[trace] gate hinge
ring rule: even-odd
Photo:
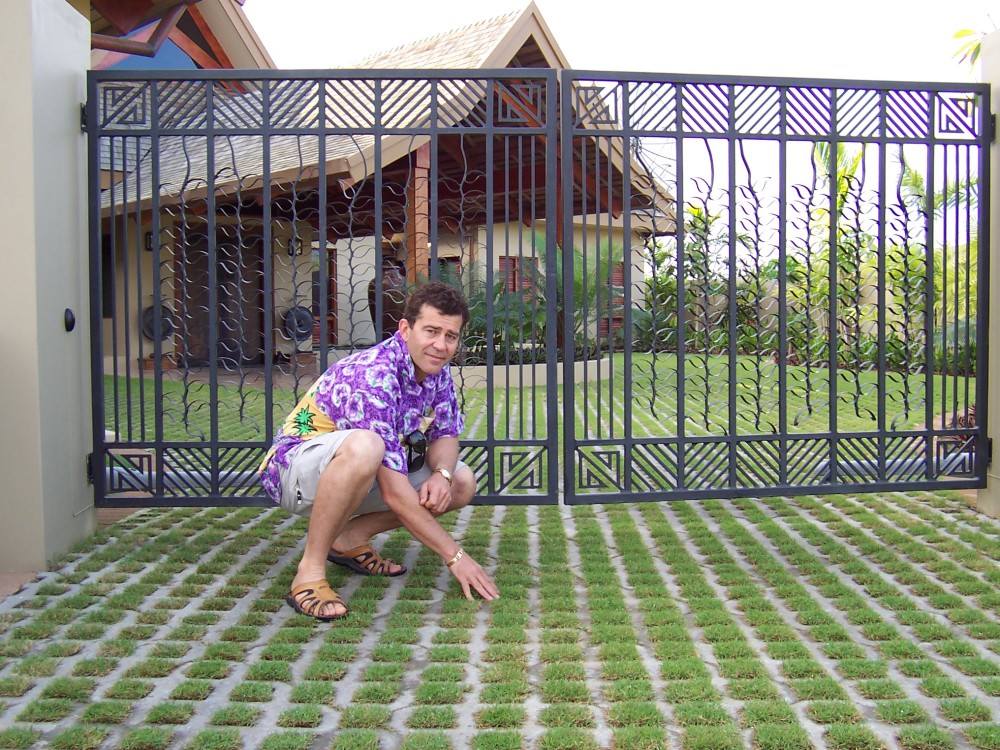
[[[993,439],[987,436],[986,441],[986,464],[987,466],[991,465],[993,458]]]
[[[88,484],[93,485],[95,475],[94,471],[95,453],[88,453],[86,457],[86,464],[85,468],[86,472],[86,479]]]
[[[80,105],[80,127],[82,132],[86,133],[88,130],[88,123],[87,106],[85,102]]]
[[[996,142],[997,129],[996,120],[996,114],[991,113],[990,118],[990,142],[992,143]]]

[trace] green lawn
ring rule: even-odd
[[[677,355],[636,354],[632,356],[631,377],[627,379],[623,355],[617,353],[601,375],[574,384],[575,436],[585,438],[629,435],[633,437],[670,437],[680,435],[679,424],[689,436],[726,435],[803,434],[830,430],[834,419],[839,432],[891,429],[914,429],[926,423],[928,398],[934,415],[964,410],[975,398],[975,380],[885,373],[881,387],[878,373],[841,370],[833,374],[824,369],[789,366],[783,389],[776,363],[745,356],[736,359],[736,381],[730,384],[730,361],[724,356],[687,355],[683,378],[679,378]],[[181,371],[167,371],[163,381],[163,433],[166,440],[198,442],[210,437],[213,408],[217,410],[218,439],[231,441],[264,440],[266,397],[258,379],[247,378],[247,385],[220,385],[215,393],[205,381],[182,378]],[[547,436],[546,405],[553,396],[562,414],[563,386],[551,389],[512,368],[511,383],[488,390],[485,381],[460,376],[462,402],[467,421],[467,437],[474,439],[543,439]],[[107,427],[138,440],[151,440],[155,433],[153,380],[104,378]],[[297,391],[274,387],[272,415],[275,423],[283,419],[312,380],[303,377]],[[884,396],[885,414],[880,419],[879,392]],[[631,406],[631,422],[625,423],[626,406]],[[730,404],[735,405],[730,425]]]
[[[576,440],[606,441],[609,447],[623,438],[656,439],[738,436],[802,435],[831,432],[917,431],[930,421],[947,423],[974,401],[975,380],[888,373],[860,372],[788,366],[783,387],[778,364],[748,356],[736,358],[733,381],[728,357],[687,355],[681,378],[676,354],[633,354],[630,377],[626,377],[625,355],[615,354],[599,373],[573,383],[572,430]],[[482,460],[491,465],[493,485],[518,495],[528,491],[547,492],[548,476],[539,466],[551,459],[544,447],[550,439],[547,411],[554,404],[558,418],[555,456],[563,456],[564,386],[547,387],[531,377],[529,368],[504,367],[505,378],[494,388],[458,369],[467,441],[524,441],[523,447],[503,449],[509,457],[520,450],[519,458],[505,458],[501,450]],[[274,388],[272,394],[272,430],[266,427],[267,398],[256,373],[248,373],[243,385],[220,385],[214,393],[208,383],[183,377],[183,371],[168,371],[163,379],[162,432],[164,441],[186,443],[195,452],[206,441],[256,442],[266,447],[274,430],[312,381],[302,377],[296,390]],[[108,410],[107,427],[128,441],[153,442],[156,435],[153,381],[105,378],[105,400],[118,408]],[[647,452],[640,460],[650,486],[663,486],[656,477],[663,459]],[[529,490],[517,490],[518,475],[534,470],[542,479]],[[234,464],[248,470],[259,460],[259,450]],[[758,462],[751,451],[744,460]],[[212,434],[213,413],[217,432]]]

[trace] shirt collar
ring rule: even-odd
[[[407,345],[400,332],[397,330],[387,343],[394,347],[399,358],[401,372],[407,379],[410,382],[416,383],[415,367],[409,352]]]

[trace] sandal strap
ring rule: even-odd
[[[340,554],[343,557],[349,557],[370,573],[379,574],[383,574],[388,572],[391,565],[395,564],[394,561],[382,557],[370,544],[366,543]]]
[[[290,595],[306,613],[312,616],[325,604],[345,604],[337,592],[332,589],[325,579],[301,584],[291,590]]]

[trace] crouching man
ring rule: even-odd
[[[494,581],[450,536],[435,519],[442,514],[462,508],[472,500],[476,489],[473,471],[458,460],[458,438],[464,426],[449,365],[455,355],[463,327],[470,317],[467,302],[458,290],[439,282],[431,282],[416,290],[409,298],[395,335],[372,348],[352,354],[330,366],[309,389],[282,425],[260,469],[262,485],[271,498],[290,512],[309,516],[305,548],[286,601],[298,612],[325,621],[347,616],[348,608],[325,579],[328,560],[365,575],[399,576],[407,569],[379,555],[369,542],[375,534],[402,527],[443,559],[468,599],[474,590],[487,601],[500,596]]]

